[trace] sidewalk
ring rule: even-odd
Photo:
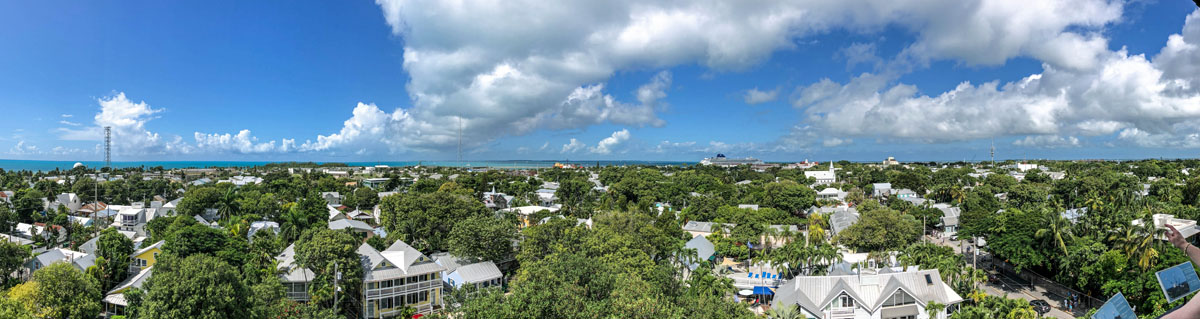
[[[1000,283],[983,282],[983,289],[988,295],[999,296],[1007,296],[1010,298],[1020,298],[1028,301],[1037,300],[1044,300],[1052,306],[1051,311],[1045,314],[1046,317],[1069,319],[1077,318],[1065,311],[1065,308],[1057,298],[1052,298],[1046,294],[1045,290],[1035,287],[1031,288],[1028,282],[1021,282],[994,271],[986,271],[992,276],[997,276],[1002,279]],[[933,243],[953,248],[957,254],[963,255],[963,243],[959,241],[954,241],[947,239],[926,236],[926,240]],[[964,256],[965,259],[970,260],[968,256]],[[1081,311],[1080,316],[1084,315]]]
[[[1048,302],[1052,306],[1051,311],[1045,314],[1046,317],[1069,319],[1076,318],[1061,308],[1062,306],[1059,301],[1046,295],[1045,292],[1037,288],[1029,289],[1029,286],[1017,284],[1009,279],[1002,279],[1000,284],[994,284],[990,282],[986,282],[982,285],[984,290],[988,295],[999,296],[1007,296],[1009,298],[1020,298],[1028,301],[1037,300],[1043,300]],[[1006,278],[1002,275],[995,272],[989,271],[989,274]]]

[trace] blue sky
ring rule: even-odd
[[[114,127],[114,160],[298,160],[347,161],[455,159],[460,134],[466,159],[603,159],[696,160],[719,152],[779,161],[847,159],[852,160],[983,160],[993,139],[1000,158],[1105,158],[1194,157],[1200,145],[1200,15],[1191,1],[1043,1],[1032,4],[991,0],[903,2],[847,1],[824,3],[713,1],[688,2],[594,1],[381,1],[221,2],[92,1],[67,7],[38,2],[0,2],[0,133],[0,159],[99,160],[100,126]]]

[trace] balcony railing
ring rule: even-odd
[[[854,308],[832,308],[830,311],[831,318],[852,318],[855,313]]]
[[[367,291],[367,296],[368,298],[408,293],[423,291],[442,286],[440,281],[426,281],[417,283],[391,287],[387,288],[369,289]]]

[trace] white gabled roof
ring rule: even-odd
[[[162,245],[166,242],[163,240],[161,240],[151,245],[144,248],[140,249],[129,256],[137,256],[147,252],[153,249],[157,248],[161,249]]]

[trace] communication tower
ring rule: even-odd
[[[111,126],[104,126],[105,143],[104,147],[105,155],[104,159],[106,168],[111,168]]]

